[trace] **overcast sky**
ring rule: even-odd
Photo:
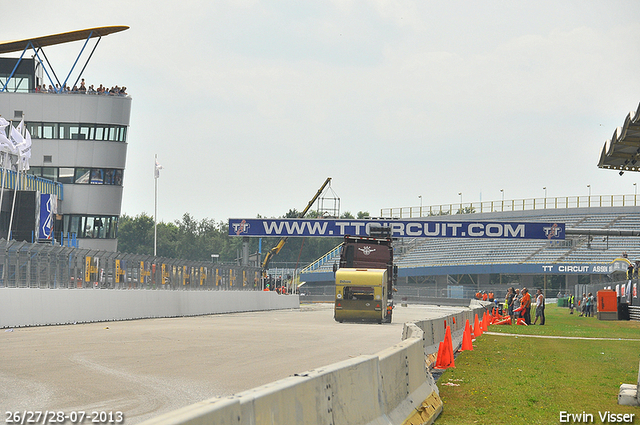
[[[546,186],[548,197],[586,195],[590,184],[593,195],[632,194],[640,175],[598,169],[597,164],[604,143],[640,103],[640,1],[617,1],[363,1],[119,1],[25,1],[1,24],[0,39],[13,40],[99,26],[126,25],[131,29],[103,38],[83,75],[88,84],[125,85],[133,99],[122,212],[127,214],[154,213],[154,154],[161,165],[158,219],[165,222],[179,219],[186,211],[198,219],[226,220],[231,217],[280,216],[293,208],[302,210],[327,177],[333,177],[331,188],[341,199],[341,211],[380,213],[380,208],[418,206],[445,204],[463,202],[500,200],[503,188],[505,199],[541,198]],[[82,42],[44,50],[60,75],[69,72]]]

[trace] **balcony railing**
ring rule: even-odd
[[[17,173],[11,170],[0,169],[0,183],[1,185],[4,177],[4,188],[13,190],[16,189],[16,183],[18,190],[27,191],[38,191],[42,193],[56,195],[59,200],[63,200],[63,186],[62,184],[28,174],[22,174],[18,180]],[[2,175],[6,172],[6,176]]]
[[[620,207],[640,206],[640,196],[634,194],[630,195],[609,195],[575,196],[547,198],[534,198],[513,200],[490,201],[466,203],[457,203],[429,206],[418,206],[381,209],[381,217],[398,218],[409,218],[461,214],[518,211],[552,209],[583,208]]]

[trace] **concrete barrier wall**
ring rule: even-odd
[[[452,328],[454,348],[460,345],[466,321],[482,315],[484,307],[476,304],[468,310],[434,319],[405,324],[403,331],[403,341],[372,356],[363,356],[303,373],[225,398],[215,398],[191,405],[147,421],[142,425],[194,425],[198,424],[237,425],[297,425],[301,424],[316,425],[324,424],[343,425],[398,425],[408,423],[432,424],[443,409],[436,383],[426,366],[425,357],[428,347],[437,346],[444,338],[444,320]]]
[[[299,299],[297,295],[283,296],[274,292],[254,291],[173,291],[139,290],[61,289],[0,288],[0,328],[120,320],[148,318],[171,317],[294,308],[299,308]]]
[[[451,328],[453,346],[454,350],[458,349],[461,345],[464,331],[467,319],[473,329],[476,314],[480,320],[487,307],[480,303],[476,303],[472,302],[468,310],[457,313],[444,316],[441,318],[415,322],[415,325],[421,329],[424,333],[423,337],[424,341],[424,351],[426,355],[437,353],[439,344],[444,338],[446,329],[445,324]]]

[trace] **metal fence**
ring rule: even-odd
[[[133,254],[83,249],[45,244],[0,240],[0,287],[15,288],[87,288],[132,289],[187,290],[261,290],[260,268],[227,264],[184,260]]]

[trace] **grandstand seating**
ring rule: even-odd
[[[446,266],[473,265],[528,264],[592,264],[608,264],[626,252],[630,260],[640,259],[640,237],[568,235],[565,241],[524,240],[504,239],[474,239],[428,238],[405,239],[396,244],[396,263],[400,269]],[[511,211],[502,213],[474,214],[472,219],[482,221],[521,221],[565,223],[566,228],[599,229],[640,229],[640,211],[633,207],[598,207],[596,208],[577,208],[557,210],[552,209],[531,211]],[[331,256],[317,261],[313,271],[320,272],[331,271],[339,257],[332,251]],[[468,219],[472,217],[460,217],[460,219]],[[313,272],[303,269],[303,273]]]

